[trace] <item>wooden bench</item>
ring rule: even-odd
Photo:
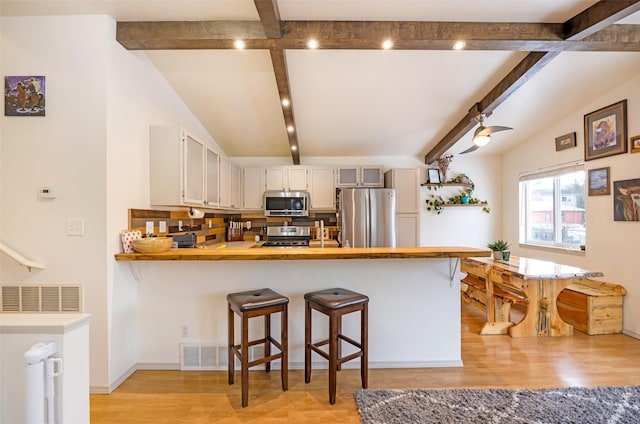
[[[527,304],[527,300],[523,293],[519,293],[500,286],[494,286],[494,293],[496,317],[496,321],[506,322],[510,321],[511,306],[514,304]],[[461,290],[463,300],[476,306],[486,312],[487,299],[486,294],[486,284],[484,278],[469,273],[466,277],[461,280],[463,284]]]
[[[560,317],[566,322],[573,325],[577,329],[590,335],[622,333],[622,309],[623,301],[622,297],[627,293],[623,286],[584,278],[579,278],[576,283],[568,286],[558,295],[557,306]]]

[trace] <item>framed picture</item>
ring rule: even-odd
[[[604,168],[592,169],[588,171],[588,196],[605,195],[610,195],[610,170],[609,166]]]
[[[433,184],[440,184],[441,182],[439,170],[438,168],[428,168],[428,183]]]
[[[614,194],[613,198],[614,202],[614,221],[640,221],[640,178],[635,179],[614,181]]]
[[[630,139],[630,152],[633,153],[640,153],[640,135],[636,136],[635,136]]]
[[[628,152],[626,140],[627,138],[627,101],[626,99],[591,113],[584,115],[585,153],[585,161]]]
[[[555,138],[555,147],[556,151],[559,151],[574,147],[577,145],[576,140],[576,131],[568,134]]]
[[[5,116],[45,116],[45,76],[5,76],[4,82],[5,102]]]

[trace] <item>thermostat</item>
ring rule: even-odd
[[[55,199],[56,197],[55,187],[53,186],[44,186],[39,189],[38,194],[39,198],[46,199]]]

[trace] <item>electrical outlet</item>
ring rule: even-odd
[[[160,221],[159,224],[159,232],[162,233],[166,233],[167,231],[167,226],[166,221]]]
[[[146,224],[146,234],[153,234],[154,232],[154,222],[152,221],[147,221]]]
[[[182,337],[188,337],[190,336],[190,332],[189,325],[187,324],[183,324],[181,328],[181,333]]]
[[[66,234],[69,236],[84,236],[84,219],[80,218],[73,219],[68,219],[66,223]]]

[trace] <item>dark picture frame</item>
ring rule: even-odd
[[[440,173],[438,168],[428,168],[428,183],[433,184],[440,184],[441,182]]]
[[[614,207],[614,221],[629,221],[640,222],[640,178],[626,180],[616,181],[613,184],[614,188],[613,189],[614,193],[613,197]]]
[[[588,196],[611,195],[610,188],[610,167],[605,167],[603,168],[592,169],[588,171]]]
[[[631,139],[629,143],[630,145],[630,153],[640,153],[640,135],[629,138]]]
[[[45,76],[28,75],[24,76],[4,76],[4,82],[5,104],[5,116],[45,116],[45,109],[46,91]]]
[[[585,154],[585,161],[602,158],[627,152],[627,99],[621,101],[595,111],[588,114],[584,115],[584,128],[585,140],[584,144]]]
[[[555,150],[560,151],[568,149],[577,146],[576,137],[576,132],[571,132],[573,133],[566,134],[562,136],[555,138]]]

